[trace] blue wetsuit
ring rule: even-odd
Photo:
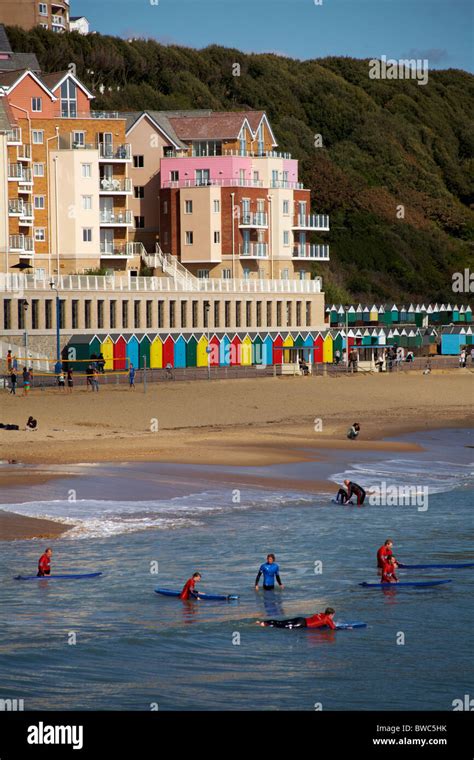
[[[257,587],[262,573],[264,578],[263,589],[268,590],[274,589],[274,585],[275,577],[281,587],[281,580],[279,574],[279,566],[276,562],[270,563],[267,562],[261,565],[256,578],[255,584]]]

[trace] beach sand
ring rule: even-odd
[[[289,377],[209,381],[205,380],[148,384],[146,395],[140,385],[134,392],[119,386],[102,387],[98,394],[77,388],[71,396],[56,389],[33,391],[29,397],[3,395],[1,421],[23,425],[30,414],[40,423],[36,431],[0,431],[0,460],[31,464],[32,470],[14,466],[0,468],[0,485],[35,484],[35,478],[54,478],[54,464],[101,462],[155,461],[209,465],[260,466],[326,459],[332,449],[406,451],[419,449],[415,444],[380,440],[410,432],[446,427],[468,427],[472,425],[473,371],[455,370],[429,374],[402,373],[329,377]],[[355,420],[361,424],[360,440],[350,442],[346,437],[347,429]],[[47,473],[38,474],[33,467],[38,464],[53,465]],[[309,490],[326,490],[328,484],[313,483]],[[8,531],[4,513],[0,537],[5,538]],[[259,485],[258,477],[247,476],[247,481]],[[51,523],[51,531],[58,531],[58,523]]]

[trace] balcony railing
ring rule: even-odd
[[[300,229],[315,230],[324,230],[329,231],[329,215],[297,215],[295,221],[294,228]]]
[[[263,150],[251,151],[236,149],[238,150],[224,150],[222,155],[227,156],[243,157],[260,158],[280,158],[290,160],[292,157],[290,153],[286,153],[275,151],[267,151]]]
[[[65,20],[63,16],[57,15],[52,15],[52,25],[55,26],[65,27]]]
[[[268,258],[268,243],[251,243],[249,244],[241,244],[239,247],[239,254],[241,257],[254,258]]]
[[[271,187],[277,189],[304,189],[304,184],[300,182],[296,182],[283,180],[275,180],[271,179]]]
[[[131,144],[125,144],[116,146],[106,143],[99,143],[99,159],[102,160],[118,161],[125,160],[131,160]]]
[[[26,168],[22,166],[22,164],[17,163],[15,164],[8,164],[8,178],[16,180],[19,182],[32,182],[32,174],[31,169]]]
[[[17,147],[17,160],[20,161],[31,161],[31,146],[29,145],[22,145]]]
[[[299,244],[294,246],[293,251],[293,258],[302,259],[300,258],[316,260],[329,260],[329,246],[325,245]]]
[[[24,235],[18,234],[20,235],[11,235],[9,238],[9,247],[10,251],[15,252],[19,252],[34,253],[34,243],[33,238]]]
[[[178,180],[174,181],[170,180],[162,182],[162,187],[166,189],[192,188],[197,187],[207,187],[211,186],[220,187],[247,187],[262,188],[264,185],[263,181],[250,179],[224,178],[220,178],[218,179],[196,180],[197,179],[187,180]]]
[[[131,210],[109,211],[100,210],[100,224],[121,225],[133,225],[133,218]]]
[[[126,178],[122,179],[113,179],[101,178],[99,186],[101,193],[109,194],[107,193],[120,193],[127,194],[132,192],[132,184],[131,179]]]
[[[33,209],[33,205],[28,202],[23,202],[20,217],[20,222],[25,221],[32,223],[34,214]]]
[[[102,257],[114,257],[118,256],[125,257],[133,257],[136,253],[135,244],[133,243],[101,241],[100,246],[100,252]]]
[[[91,118],[100,119],[114,119],[125,118],[120,116],[119,112],[96,111],[91,111],[90,114]]]
[[[8,211],[9,215],[15,216],[19,216],[22,212],[23,208],[23,201],[20,199],[10,199],[8,203]]]
[[[268,227],[268,217],[267,213],[261,212],[255,213],[242,213],[240,217],[239,224],[240,227]]]
[[[12,145],[21,144],[22,140],[22,131],[20,127],[15,127],[7,132],[7,144]]]

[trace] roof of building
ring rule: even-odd
[[[78,21],[83,19],[87,21],[88,21],[88,18],[84,16],[70,16],[69,20],[71,21],[69,22]]]
[[[6,71],[23,69],[28,68],[36,72],[40,72],[40,67],[36,55],[33,53],[18,53],[12,51],[4,25],[0,24],[0,53],[8,54],[8,58],[0,60],[0,71]]]
[[[212,112],[208,115],[202,116],[193,115],[185,116],[170,116],[169,120],[176,133],[181,140],[219,139],[238,139],[245,119],[249,124],[251,129],[254,134],[264,114],[264,111],[248,112]]]
[[[12,51],[4,25],[0,23],[0,52],[5,53],[11,53]]]
[[[11,127],[11,123],[8,105],[6,98],[0,98],[0,132],[8,131]]]

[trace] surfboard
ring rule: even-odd
[[[239,596],[234,594],[232,595],[206,594],[199,592],[199,598],[203,600],[221,600],[226,601],[239,599]],[[156,588],[155,593],[166,596],[175,597],[179,597],[182,591],[176,591],[168,589],[160,588]]]
[[[363,622],[343,622],[339,623],[336,623],[336,629],[339,630],[347,630],[355,628],[360,628],[367,627],[367,623]],[[308,629],[311,630],[313,629]]]
[[[474,563],[457,563],[423,564],[405,564],[397,562],[399,568],[404,569],[422,569],[439,568],[446,569],[469,568],[474,567]]]
[[[15,580],[29,581],[36,580],[34,581],[55,580],[73,580],[94,578],[102,575],[102,572],[97,572],[93,573],[73,574],[64,574],[44,576],[25,576],[19,575],[14,577]]]
[[[367,588],[382,588],[413,587],[426,587],[440,585],[452,582],[452,579],[442,579],[444,580],[420,581],[405,582],[389,583],[384,583],[378,582],[374,583],[364,582],[358,584],[359,586]]]
[[[343,504],[342,503],[337,501],[336,498],[332,498],[331,501],[332,503],[343,506],[358,506],[351,501],[348,501]]]

